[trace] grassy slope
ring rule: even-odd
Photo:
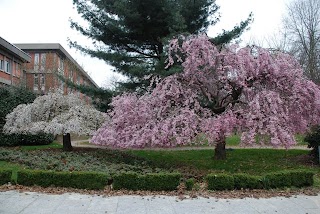
[[[261,149],[237,149],[233,150],[227,151],[227,160],[223,161],[218,161],[213,159],[213,151],[211,150],[178,151],[151,151],[149,150],[131,151],[131,153],[155,162],[165,167],[174,166],[187,166],[194,169],[206,171],[224,171],[232,173],[239,172],[243,172],[253,174],[258,174],[286,169],[311,168],[298,163],[295,157],[306,154],[309,151],[299,150],[287,150]]]
[[[204,175],[212,171],[221,172],[225,171],[230,173],[241,172],[252,174],[261,174],[269,172],[278,171],[284,169],[309,169],[317,173],[317,182],[320,186],[320,168],[316,166],[306,165],[299,161],[302,156],[309,152],[305,150],[286,150],[264,149],[235,149],[227,151],[227,160],[221,161],[213,160],[213,150],[201,150],[169,151],[134,150],[126,152],[132,155],[139,157],[152,162],[153,167],[168,169],[168,168],[177,170],[190,175]],[[131,161],[126,158],[131,157],[125,155],[123,161],[118,157],[122,157],[118,150],[116,153],[110,150],[100,150],[95,153],[90,154],[94,159],[95,165],[104,165],[113,164],[117,167],[117,164],[131,164],[134,166],[139,168],[139,166],[134,159]],[[27,146],[21,147],[19,151],[30,154],[31,150],[36,151],[40,149],[55,148],[55,151],[60,151],[61,145],[56,143],[44,146]],[[11,169],[16,171],[23,166],[17,164],[13,164],[0,160],[0,168]],[[77,156],[70,161],[79,160],[79,163],[88,162],[84,160],[80,161],[83,157],[88,158],[89,153],[85,153]],[[47,156],[39,159],[44,161],[48,161],[48,153]],[[231,141],[232,144],[237,141],[237,135]],[[62,162],[56,159],[58,162]]]

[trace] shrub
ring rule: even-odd
[[[114,176],[113,181],[113,188],[119,190],[117,189],[139,190],[144,190],[163,191],[161,190],[168,191],[172,191],[176,189],[180,182],[181,174],[177,173],[149,173],[144,175],[140,175],[136,173],[128,172],[130,173],[124,173],[117,175]]]
[[[278,188],[289,187],[291,186],[291,179],[287,173],[283,172],[276,172],[274,173],[270,173],[265,175],[264,180],[264,185],[266,189],[274,188]]]
[[[223,174],[210,174],[206,176],[208,187],[209,190],[229,190],[234,189],[235,184],[234,179],[235,178],[231,175]]]
[[[284,171],[273,173],[266,174],[264,177],[264,187],[268,189],[271,188],[279,188],[295,186],[296,187],[310,186],[313,185],[313,177],[314,173],[309,171],[305,171],[293,170],[291,171]]]
[[[6,134],[0,133],[0,146],[18,146],[21,142],[20,135],[18,134]]]
[[[259,189],[263,188],[262,179],[262,178],[258,176],[254,176],[246,174],[235,174],[233,175],[234,179],[234,185],[235,189]]]
[[[124,173],[116,175],[113,177],[113,181],[112,185],[114,189],[118,190],[121,189],[138,190],[139,190],[140,186],[142,186],[139,182],[138,174],[133,172],[127,172],[129,173]]]
[[[192,190],[193,186],[194,186],[195,180],[194,178],[191,178],[187,179],[185,183],[187,191],[188,190]]]
[[[43,133],[39,133],[37,134],[22,134],[21,137],[21,145],[47,145],[53,142],[55,136],[53,134]]]
[[[47,145],[53,142],[54,138],[54,135],[45,133],[40,133],[36,134],[0,134],[0,146],[10,146],[29,145]]]
[[[92,172],[59,172],[51,171],[29,170],[22,170],[17,172],[18,176],[17,177],[17,183],[23,185],[29,186],[36,185],[44,187],[54,186],[59,187],[69,187],[81,189],[104,189],[108,182],[109,177],[107,174]]]
[[[313,185],[314,181],[313,179],[314,173],[310,171],[296,170],[295,171],[291,171],[289,172],[291,179],[291,185],[296,187],[311,186]]]
[[[141,182],[145,185],[142,188],[142,189],[147,190],[160,191],[164,190],[165,191],[171,191],[176,190],[176,189],[180,182],[181,174],[177,173],[150,173],[143,176],[141,176],[143,181],[143,177],[144,178],[144,182]]]
[[[0,170],[0,185],[6,184],[7,183],[11,181],[12,171],[10,170]]]
[[[310,171],[302,170],[287,170],[285,171],[276,172],[272,173],[269,173],[263,176],[255,176],[244,174],[236,174],[232,175],[224,174],[211,174],[207,175],[206,179],[208,184],[208,190],[220,190],[243,189],[260,189],[264,188],[268,189],[273,188],[281,188],[295,186],[293,187],[313,186],[313,177],[314,173]]]
[[[320,164],[319,159],[319,153],[318,148],[320,145],[320,125],[313,127],[309,133],[308,132],[304,140],[305,141],[308,143],[308,148],[312,148],[311,153],[312,157],[313,155],[314,162]]]

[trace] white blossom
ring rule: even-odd
[[[33,103],[26,105],[27,104],[22,104],[16,107],[11,113],[6,116],[6,123],[3,128],[4,133],[30,133],[35,134],[40,132],[51,133],[55,135],[70,133],[82,135],[91,135],[100,127],[105,120],[106,114],[98,111],[91,106],[86,104],[78,97],[72,94],[67,95],[63,95],[61,91],[53,91],[45,95],[36,98]]]

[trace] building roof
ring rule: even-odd
[[[5,50],[7,52],[11,54],[18,59],[19,59],[23,62],[30,62],[31,60],[31,56],[26,53],[16,46],[10,43],[1,37],[0,38],[0,48]]]
[[[61,55],[65,57],[71,61],[80,71],[94,86],[98,88],[99,87],[93,80],[84,70],[72,57],[59,43],[22,43],[18,44],[15,44],[15,45],[23,50],[28,51],[37,51],[41,50],[46,51],[56,51]]]

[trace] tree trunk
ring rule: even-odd
[[[71,144],[71,140],[70,133],[66,133],[68,134],[63,134],[63,150],[66,151],[72,151],[73,148]]]
[[[225,137],[224,139],[219,141],[216,146],[215,148],[214,155],[214,159],[217,160],[225,160],[226,158],[226,151],[225,147],[226,143],[225,142]]]

